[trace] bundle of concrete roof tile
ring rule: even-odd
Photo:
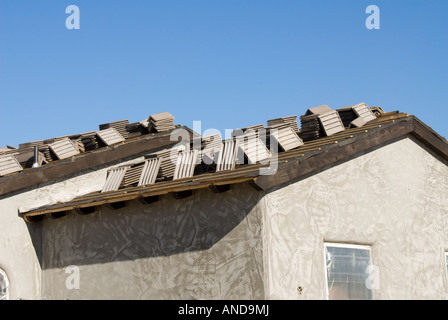
[[[254,125],[241,128],[233,130],[232,133],[232,137],[235,137],[243,135],[247,133],[253,132],[258,135],[259,131],[260,130],[264,129],[264,125],[262,124],[256,124],[258,125]]]
[[[144,158],[149,159],[158,157],[161,158],[161,162],[159,172],[158,178],[163,180],[166,179],[171,178],[173,177],[176,165],[176,162],[178,154],[176,150],[173,150],[173,159],[171,159],[171,155],[172,149],[168,148],[157,152],[152,153]]]
[[[1,154],[0,157],[0,175],[5,175],[11,173],[18,172],[16,171],[21,171],[23,168],[15,157],[11,154]]]
[[[200,145],[200,152],[198,156],[199,161],[203,161],[207,164],[209,164],[216,161],[215,156],[219,152],[223,145],[221,135],[218,133],[212,134],[203,136],[199,136],[194,138],[193,137],[192,148],[196,148]]]
[[[125,138],[131,138],[140,136],[149,132],[146,124],[146,127],[139,122],[137,122],[133,123],[127,124],[125,128],[127,132],[127,137]]]
[[[337,109],[337,113],[338,112],[345,127],[360,127],[369,121],[376,119],[376,115],[372,111],[365,103],[361,103],[356,105],[352,105],[345,107]]]
[[[268,127],[272,128],[273,127],[284,124],[288,125],[290,127],[296,132],[298,131],[297,115],[293,115],[295,116],[281,117],[283,118],[272,119],[267,121]]]
[[[172,179],[176,174],[176,164],[184,166],[188,164],[182,162],[183,158],[193,157],[198,164],[215,163],[221,158],[226,162],[221,166],[217,166],[215,170],[225,170],[222,168],[234,168],[238,149],[242,150],[249,163],[256,163],[271,156],[270,146],[274,143],[273,137],[284,152],[302,146],[304,141],[308,141],[331,135],[351,127],[360,127],[369,121],[376,119],[376,115],[385,113],[380,107],[369,108],[364,102],[359,104],[333,110],[329,106],[324,105],[308,109],[304,115],[300,116],[301,126],[302,131],[298,132],[297,116],[291,116],[267,120],[267,128],[260,124],[237,129],[232,132],[232,139],[223,142],[220,134],[194,137],[190,144],[175,149],[169,148],[153,153],[145,157],[148,161],[127,166],[122,182],[123,186],[136,185],[144,172],[156,173],[158,180]],[[143,121],[131,123],[127,120],[116,121],[99,125],[100,130],[91,132],[20,144],[18,150],[12,147],[0,148],[0,175],[21,171],[25,168],[31,168],[35,162],[34,155],[34,147],[38,148],[38,161],[40,165],[54,161],[71,157],[77,154],[122,142],[126,139],[136,137],[144,134],[171,130],[175,128],[173,116],[167,112],[152,115]],[[194,170],[195,163],[188,166],[188,172]],[[189,152],[192,147],[194,153]],[[155,162],[150,159],[157,158]],[[149,166],[150,162],[155,164]]]
[[[138,184],[143,168],[145,162],[142,162],[135,164],[128,168],[125,174],[121,183],[122,186],[125,187],[136,185]]]
[[[349,127],[351,122],[357,118],[358,117],[351,106],[347,106],[349,107],[345,107],[337,109],[338,112],[343,123],[345,127]]]
[[[170,130],[175,128],[174,119],[174,118],[171,114],[167,112],[162,112],[164,113],[155,114],[151,115],[148,120],[148,127],[151,133],[152,132],[158,132]]]
[[[303,141],[307,141],[317,139],[321,137],[328,136],[344,130],[344,126],[341,120],[337,111],[333,110],[327,105],[322,105],[308,109],[304,115],[300,117],[301,121],[301,127],[302,127],[300,136]]]
[[[105,130],[110,128],[114,128],[125,138],[127,138],[128,134],[128,132],[126,129],[126,128],[129,124],[129,120],[125,119],[126,120],[122,120],[108,123],[98,125],[100,130]]]
[[[316,139],[325,136],[325,132],[321,126],[318,118],[318,114],[308,114],[310,115],[306,115],[300,116],[301,125],[301,129],[300,136],[303,141],[308,141]]]
[[[91,133],[89,133],[81,135],[81,140],[79,140],[83,143],[85,150],[86,151],[90,151],[105,146],[105,145],[97,136],[95,132]]]

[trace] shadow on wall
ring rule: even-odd
[[[194,191],[191,197],[177,200],[170,195],[161,196],[159,201],[146,205],[137,200],[127,202],[125,207],[114,210],[105,206],[100,206],[95,213],[83,216],[72,211],[66,216],[59,219],[45,219],[41,223],[28,226],[35,250],[43,269],[59,268],[75,265],[100,264],[114,261],[133,260],[144,258],[173,255],[191,251],[209,249],[242,222],[262,198],[262,194],[247,184],[231,186],[229,191],[222,193],[214,193],[207,189]],[[238,228],[237,233],[231,236],[242,240],[261,236],[261,220],[246,220],[247,228]]]

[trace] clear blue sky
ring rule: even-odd
[[[112,1],[72,0],[68,1],[0,0],[0,147],[65,135],[98,130],[98,124],[126,119],[132,122],[143,120],[151,114],[167,111],[174,115],[176,123],[192,127],[194,120],[202,120],[202,129],[215,128],[221,130],[258,124],[277,117],[302,114],[310,107],[327,104],[334,109],[364,101],[370,106],[378,105],[387,111],[397,110],[415,115],[443,136],[448,136],[448,109],[446,97],[448,89],[448,0],[386,0],[317,0],[313,1],[285,0],[128,0]],[[369,30],[365,27],[366,7],[373,4],[380,8],[380,30]],[[80,30],[68,30],[65,25],[67,5],[76,4],[80,10]]]

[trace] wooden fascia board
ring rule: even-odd
[[[418,118],[414,117],[414,130],[410,134],[415,137],[422,142],[427,146],[434,152],[443,158],[443,159],[448,161],[448,145],[447,141],[430,128],[423,123]]]

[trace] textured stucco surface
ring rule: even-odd
[[[323,249],[325,241],[371,245],[372,262],[378,269],[379,286],[374,290],[374,299],[448,299],[448,285],[444,252],[448,250],[448,167],[411,139],[407,138],[382,147],[267,194],[258,192],[247,184],[234,185],[228,192],[216,194],[207,189],[194,191],[191,197],[177,200],[169,195],[162,196],[158,202],[145,205],[136,200],[128,202],[125,208],[114,210],[102,205],[97,212],[83,217],[74,212],[58,220],[46,219],[41,223],[29,226],[17,214],[18,208],[32,208],[101,189],[106,177],[107,168],[90,172],[59,182],[0,199],[0,265],[8,274],[11,289],[10,298],[40,299],[326,299],[326,284]],[[71,265],[79,266],[81,288],[69,290],[66,286],[66,268]]]
[[[444,251],[448,249],[448,168],[412,140],[406,138],[369,153],[268,194],[263,200],[265,204],[264,217],[264,248],[266,271],[266,299],[326,299],[326,281],[324,267],[324,241],[371,245],[372,262],[379,272],[374,293],[374,299],[448,299],[448,289]],[[302,294],[298,294],[298,286],[302,287]]]
[[[43,296],[48,299],[252,299],[264,298],[261,223],[261,212],[255,206],[259,201],[259,196],[249,185],[241,185],[221,194],[215,194],[208,190],[200,190],[187,199],[177,200],[168,195],[161,197],[157,203],[144,205],[137,201],[130,202],[126,208],[114,210],[103,207],[96,213],[86,216],[71,215],[59,220],[45,220],[43,239]],[[68,265],[78,265],[80,278],[79,289],[68,290],[64,284],[68,276],[65,271]]]
[[[106,178],[108,169],[113,165],[96,170],[85,172],[67,179],[29,189],[22,192],[0,197],[0,266],[7,274],[10,284],[9,299],[39,299],[41,295],[41,268],[40,261],[42,257],[41,246],[42,224],[28,225],[19,214],[19,210],[25,210],[53,203],[67,201],[81,195],[94,191],[101,190]]]

